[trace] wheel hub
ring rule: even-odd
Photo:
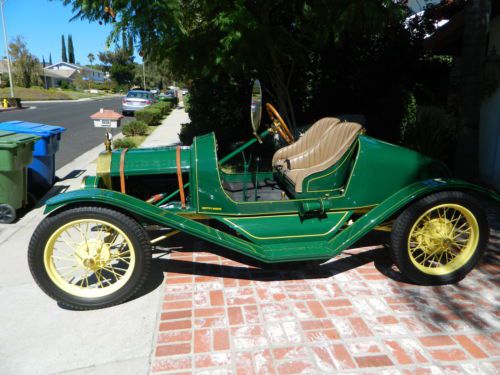
[[[451,246],[453,242],[452,241],[451,235],[453,231],[453,224],[449,220],[442,218],[437,218],[429,221],[425,223],[422,229],[422,234],[418,236],[420,240],[426,253],[434,253],[440,251],[448,250]]]
[[[98,240],[89,240],[85,243],[81,244],[77,250],[77,257],[81,266],[88,270],[95,271],[104,268],[108,263],[111,258],[110,248],[108,244],[102,241]]]

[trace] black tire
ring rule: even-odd
[[[7,204],[0,204],[0,223],[7,224],[9,224],[15,221],[16,217],[16,211],[11,205]]]
[[[432,194],[421,199],[412,204],[403,211],[396,220],[393,226],[391,236],[391,245],[390,250],[393,261],[403,275],[413,282],[424,285],[439,285],[455,283],[463,279],[477,264],[484,253],[487,243],[489,235],[489,229],[487,217],[485,212],[477,200],[472,196],[462,192],[452,191],[445,191]],[[443,204],[455,204],[463,207],[470,211],[477,222],[479,230],[479,238],[475,249],[470,250],[473,252],[469,259],[462,265],[458,268],[448,273],[439,275],[431,274],[423,272],[414,265],[409,255],[408,244],[410,232],[418,219],[425,213],[432,208]]]
[[[133,219],[120,212],[108,208],[89,206],[66,209],[46,218],[39,224],[32,237],[29,245],[28,254],[29,267],[33,277],[42,290],[49,296],[54,299],[60,304],[71,309],[86,310],[103,308],[119,304],[131,298],[141,288],[149,273],[151,261],[151,248],[148,236],[142,226]],[[46,245],[53,233],[62,226],[73,221],[82,219],[88,219],[105,221],[117,227],[128,237],[134,250],[135,262],[128,280],[117,290],[108,295],[92,298],[84,297],[72,294],[62,289],[55,283],[51,279],[44,264],[44,255]]]

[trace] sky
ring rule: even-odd
[[[5,0],[5,14],[7,33],[9,42],[17,35],[23,36],[31,53],[38,57],[41,61],[43,56],[48,64],[50,52],[54,63],[61,61],[61,34],[65,35],[67,47],[67,34],[72,35],[75,52],[75,61],[85,66],[89,62],[87,56],[92,52],[96,57],[96,63],[98,52],[105,50],[106,39],[111,30],[111,25],[101,25],[80,20],[70,21],[73,15],[70,6],[63,6],[61,0]],[[3,32],[0,27],[2,56],[4,56]],[[140,58],[136,55],[135,62],[141,62]]]

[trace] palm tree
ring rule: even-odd
[[[88,56],[87,55],[89,61],[91,65],[92,68],[93,66],[93,62],[95,61],[95,57],[93,53],[89,53]]]

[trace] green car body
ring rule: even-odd
[[[120,171],[121,150],[101,154],[101,167],[96,176],[85,178],[83,189],[59,195],[47,201],[46,212],[50,214],[65,206],[96,205],[113,208],[132,216],[141,222],[153,223],[185,232],[267,263],[322,259],[330,259],[372,230],[389,222],[408,205],[422,197],[438,191],[471,191],[500,202],[499,195],[482,187],[449,177],[449,172],[442,163],[411,150],[390,144],[362,134],[338,162],[326,170],[308,177],[304,182],[304,191],[275,200],[258,199],[258,190],[249,189],[250,199],[236,200],[224,188],[226,183],[236,182],[245,185],[255,181],[254,187],[269,180],[277,181],[287,189],[287,183],[278,172],[228,173],[221,168],[221,164],[256,141],[251,141],[228,157],[218,160],[215,136],[211,133],[194,139],[191,147],[165,147],[128,150]],[[187,196],[185,207],[173,200],[179,192],[178,169],[180,169]],[[159,204],[146,203],[149,197],[163,191],[167,192]],[[120,174],[126,179],[127,194],[119,193]],[[176,163],[177,152],[180,159]],[[268,135],[266,130],[261,136]]]

